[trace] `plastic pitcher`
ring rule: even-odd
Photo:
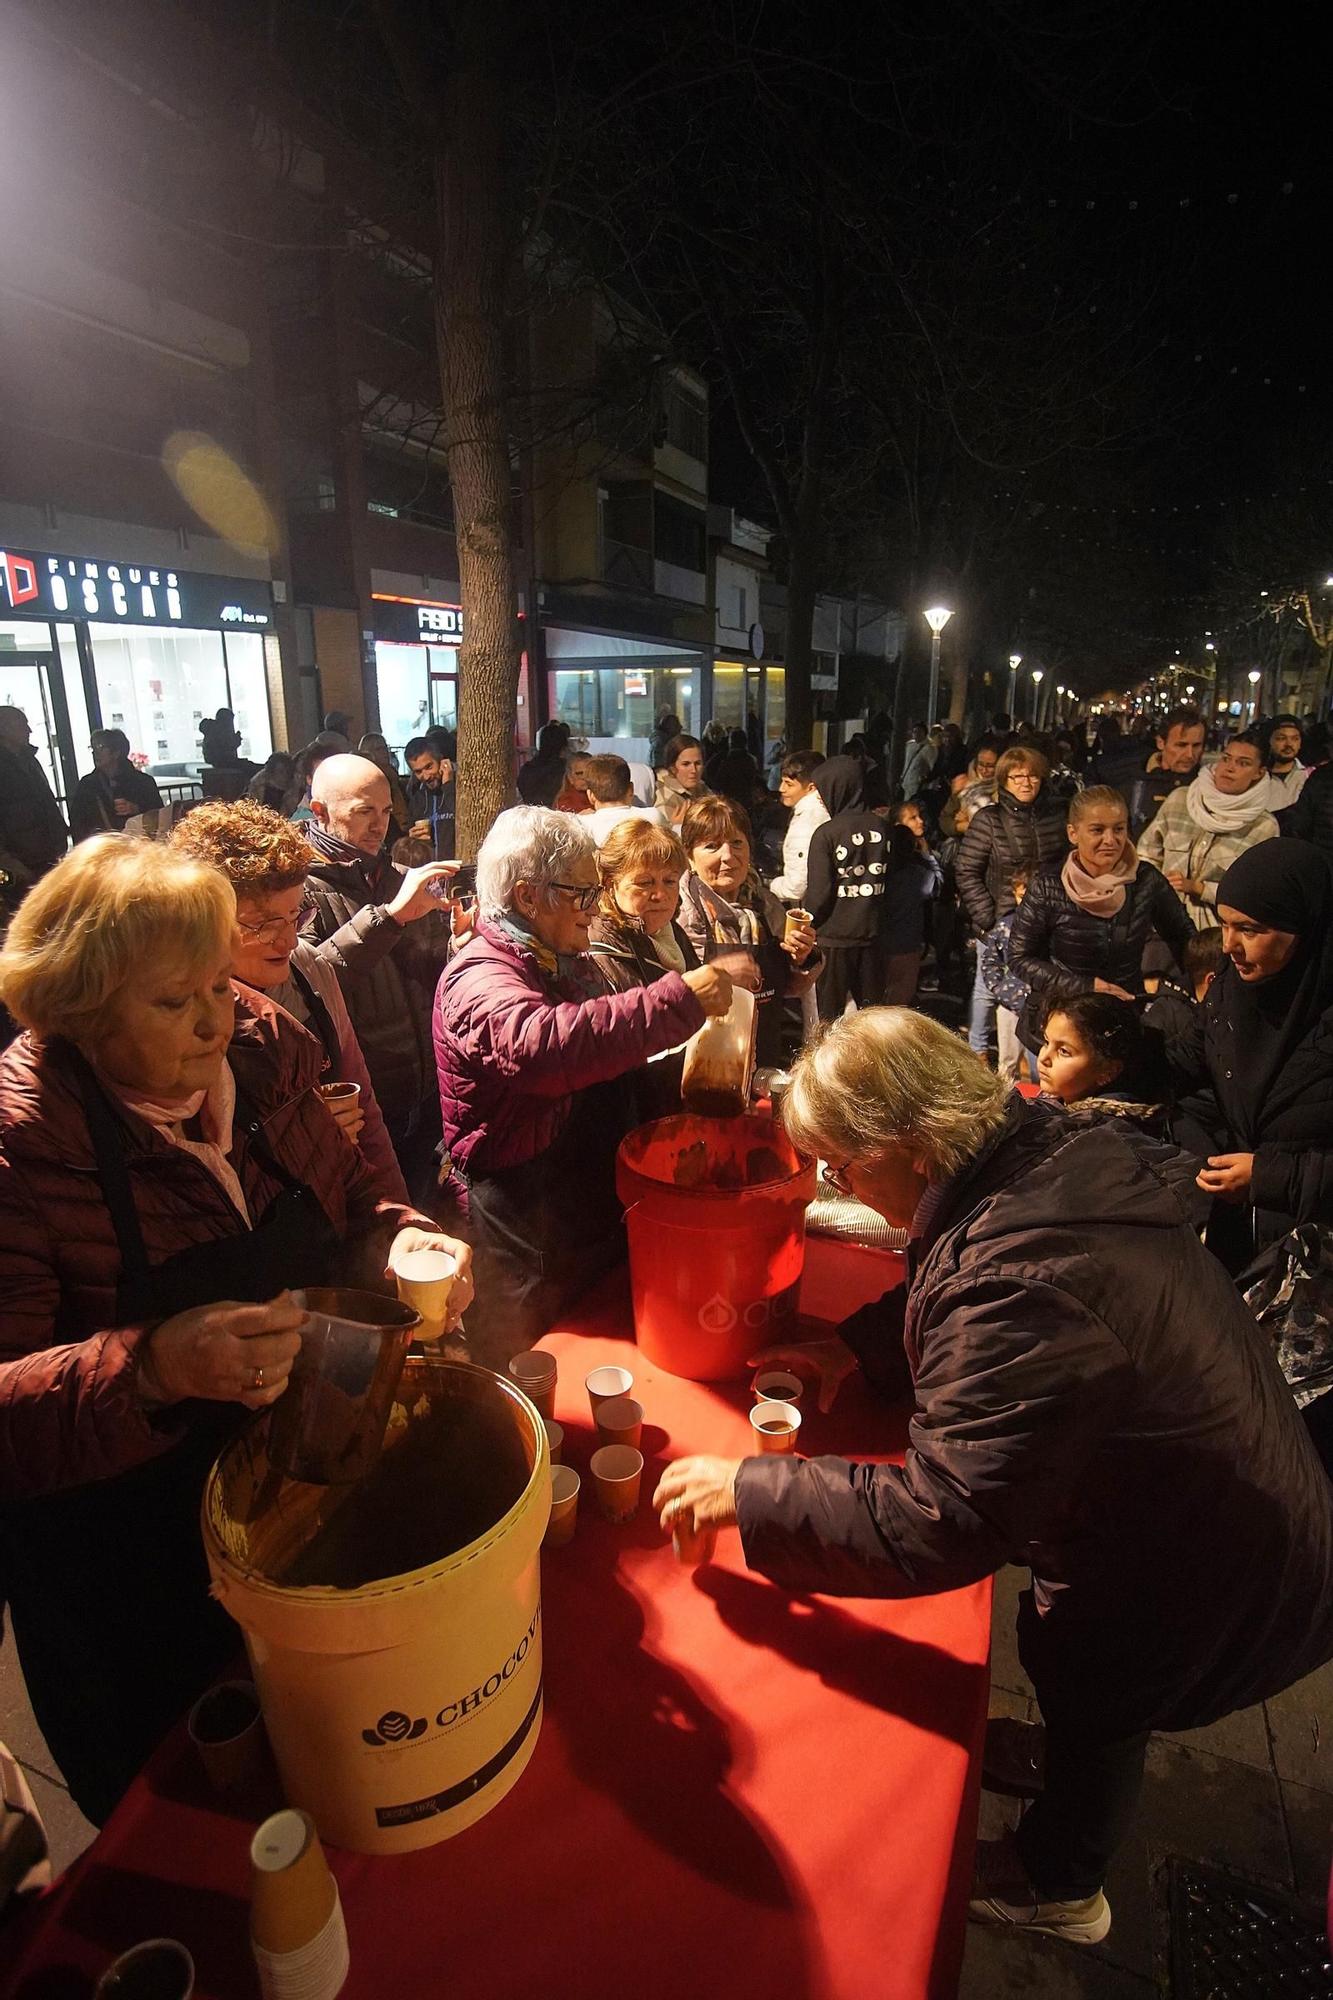
[[[365,1476],[378,1459],[391,1406],[420,1314],[397,1299],[345,1288],[309,1288],[291,1295],[306,1312],[299,1353],[286,1391],[273,1408],[269,1448],[275,1467],[291,1478],[323,1484],[351,1483]]]
[[[685,1114],[644,1125],[622,1141],[617,1158],[617,1190],[626,1209],[636,1339],[648,1358],[674,1374],[696,1380],[723,1380],[743,1374],[750,1354],[791,1332],[804,1263],[805,1209],[816,1188],[816,1164],[803,1159],[771,1118],[756,1116],[722,1119]]]
[[[545,1429],[535,1409],[514,1384],[476,1366],[411,1357],[405,1366],[377,1467],[358,1487],[323,1487],[283,1480],[268,1459],[270,1418],[254,1423],[225,1449],[209,1476],[203,1502],[203,1534],[216,1597],[242,1628],[286,1800],[311,1813],[324,1840],[364,1853],[396,1853],[435,1843],[472,1825],[509,1792],[527,1765],[541,1729],[542,1694],[539,1548],[550,1510],[550,1463]]]
[[[708,1117],[738,1117],[747,1109],[754,1054],[756,1002],[752,992],[736,984],[727,1016],[710,1018],[686,1043],[681,1086],[682,1100],[688,1113]]]

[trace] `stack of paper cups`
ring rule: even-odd
[[[266,1820],[252,1839],[252,1944],[264,2000],[335,2000],[350,1970],[347,1936],[337,1886],[328,1868],[314,1823],[306,1812],[287,1808]]]

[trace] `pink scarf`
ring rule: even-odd
[[[1138,864],[1137,849],[1132,841],[1128,841],[1114,868],[1098,876],[1090,875],[1078,861],[1076,849],[1071,850],[1063,865],[1061,879],[1066,892],[1078,908],[1088,914],[1108,920],[1117,915],[1124,906],[1127,884],[1135,880]]]
[[[249,1226],[250,1217],[242,1185],[228,1158],[231,1149],[236,1091],[229,1064],[224,1059],[216,1082],[208,1091],[198,1091],[186,1100],[163,1104],[116,1083],[109,1085],[129,1110],[159,1131],[168,1142],[194,1155],[206,1167]],[[205,1139],[195,1141],[183,1131],[184,1124],[200,1113]]]

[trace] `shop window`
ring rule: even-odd
[[[667,708],[679,716],[685,733],[696,733],[698,677],[692,669],[647,667],[640,669],[603,668],[551,672],[551,716],[566,723],[574,735],[589,738],[629,738],[644,741],[652,737],[658,713]]]
[[[703,573],[706,568],[706,525],[704,512],[679,500],[672,495],[659,491],[654,495],[654,553],[659,560],[687,570]]]
[[[228,704],[233,709],[236,727],[241,736],[240,757],[258,763],[264,762],[273,749],[263,637],[256,633],[225,634],[225,660],[230,697]]]
[[[144,759],[150,769],[163,765],[201,763],[200,729],[204,717],[229,704],[222,634],[209,631],[160,631],[150,628],[89,624],[89,629],[104,726],[123,729],[130,739],[132,756]]]
[[[400,753],[406,742],[431,724],[428,649],[424,646],[377,641],[375,647],[377,684],[381,731],[390,745]]]

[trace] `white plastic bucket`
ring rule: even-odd
[[[533,1753],[542,1717],[539,1550],[550,1507],[549,1453],[541,1417],[513,1383],[472,1365],[408,1360],[391,1415],[379,1472],[363,1487],[324,1488],[284,1479],[268,1466],[264,1420],[229,1445],[210,1473],[203,1500],[203,1531],[216,1596],[242,1628],[287,1801],[310,1812],[325,1840],[363,1853],[390,1853],[422,1847],[458,1833],[488,1812],[512,1788]],[[381,1494],[385,1519],[409,1519],[392,1498],[392,1480],[416,1455],[398,1456],[413,1438],[422,1445],[447,1425],[489,1475],[469,1478],[465,1450],[431,1456],[443,1483],[455,1471],[464,1518],[489,1504],[482,1491],[489,1482],[502,1504],[493,1518],[440,1560],[347,1586],[281,1580],[325,1545],[317,1539],[349,1508],[335,1532],[352,1534],[368,1521],[364,1547],[375,1546],[367,1495]]]

